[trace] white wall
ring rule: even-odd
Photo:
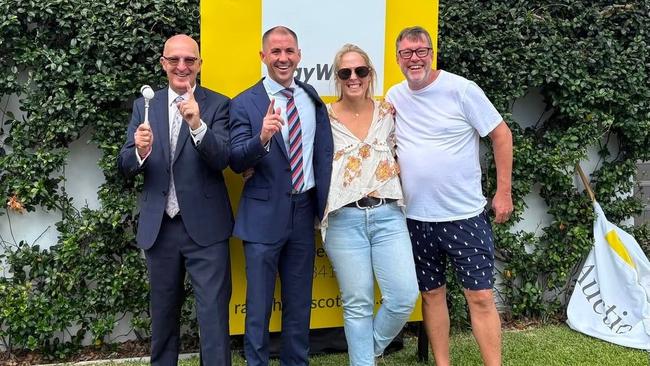
[[[66,179],[65,183],[65,189],[72,198],[73,206],[78,209],[86,206],[92,209],[98,209],[100,205],[97,194],[99,187],[105,181],[103,173],[99,168],[97,163],[101,157],[101,152],[95,143],[90,142],[93,131],[89,129],[83,133],[79,139],[70,144],[69,154],[63,171]],[[35,211],[22,214],[9,210],[5,210],[6,215],[0,217],[0,238],[6,246],[14,245],[23,240],[31,245],[38,245],[42,248],[48,248],[52,245],[56,244],[59,233],[55,225],[61,218],[61,212],[49,211],[39,207]],[[127,315],[121,322],[110,337],[114,341],[123,341],[134,338],[134,333],[128,333],[131,316]],[[8,100],[8,106],[7,110],[12,111],[20,122],[23,113],[18,109],[18,98],[11,96],[3,98],[0,102],[3,109]],[[4,263],[0,263],[0,276],[10,276]],[[90,334],[84,342],[90,344]],[[58,176],[63,172],[54,172]],[[0,254],[4,246],[0,245]],[[6,134],[8,128],[4,126]],[[8,153],[12,150],[8,148]]]
[[[86,206],[95,209],[100,207],[97,195],[98,188],[104,181],[104,176],[97,163],[101,157],[101,153],[96,144],[88,142],[92,134],[92,130],[88,130],[76,141],[70,145],[70,151],[64,168],[65,188],[73,200],[73,206],[78,209]],[[57,242],[58,232],[54,224],[61,220],[61,214],[38,207],[35,212],[30,212],[23,214],[8,210],[6,215],[0,217],[0,237],[6,245],[13,245],[21,241],[25,241],[32,245],[39,245],[43,248],[48,248]],[[56,176],[62,172],[55,172]]]

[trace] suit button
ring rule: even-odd
[[[161,193],[163,194],[161,195],[166,195],[167,193],[168,192],[163,190]]]

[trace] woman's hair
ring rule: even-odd
[[[350,52],[354,52],[360,55],[366,64],[370,69],[370,74],[368,75],[369,81],[369,86],[366,92],[366,97],[371,99],[374,94],[374,86],[376,79],[376,73],[374,68],[367,53],[359,47],[353,44],[345,44],[336,54],[333,61],[335,81],[335,91],[339,101],[342,97],[342,86],[337,74],[340,69],[341,60],[344,55]]]

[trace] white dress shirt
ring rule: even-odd
[[[304,90],[293,81],[290,87],[294,89],[293,94],[295,104],[297,109],[301,124],[304,184],[303,192],[315,187],[315,179],[313,169],[313,150],[316,124],[315,115],[315,105],[305,90]],[[281,108],[280,114],[284,122],[281,131],[286,150],[289,151],[289,127],[287,121],[286,110],[286,106],[288,99],[280,92],[286,88],[269,77],[263,79],[264,87],[270,99],[275,99],[275,108]]]

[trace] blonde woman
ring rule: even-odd
[[[372,98],[376,76],[368,55],[358,46],[347,44],[335,56],[334,67],[338,100],[328,106],[334,142],[334,158],[328,203],[322,225],[325,250],[335,270],[343,301],[344,325],[350,362],[354,366],[371,365],[404,326],[412,311],[419,292],[409,236],[404,213],[401,208],[402,196],[398,166],[394,156],[394,121],[391,104],[376,101]],[[374,316],[375,295],[373,286],[376,279],[382,294],[382,304]]]

